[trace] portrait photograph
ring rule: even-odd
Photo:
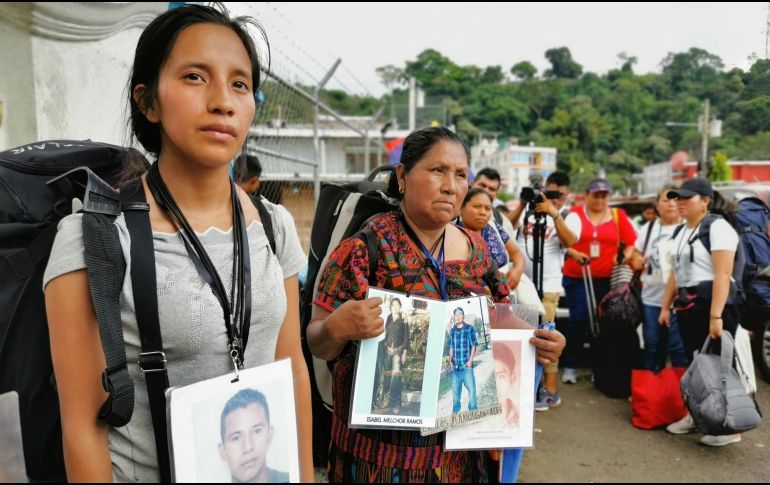
[[[498,402],[494,372],[488,303],[486,298],[475,297],[447,302],[447,314],[445,318],[445,338],[436,426],[430,430],[424,429],[422,435],[428,435],[459,425],[475,421],[500,412]]]
[[[532,447],[534,406],[535,350],[528,340],[533,336],[533,330],[492,330],[491,332],[492,344],[492,357],[496,390],[501,412],[470,424],[461,425],[448,430],[446,434],[446,449],[488,449],[522,447]]]
[[[234,373],[167,392],[174,479],[178,482],[281,483],[294,483],[299,481],[299,468],[296,418],[290,359],[240,371],[238,382],[232,382]]]
[[[377,337],[360,342],[354,384],[351,426],[414,428],[424,426],[435,419],[436,398],[438,390],[440,356],[443,348],[443,302],[376,289],[370,289],[368,297],[382,297],[382,317],[385,322],[385,331]]]

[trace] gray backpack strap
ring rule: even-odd
[[[127,368],[120,310],[120,298],[125,270],[125,263],[114,221],[121,212],[121,205],[119,193],[87,168],[81,167],[54,179],[48,184],[72,195],[80,195],[83,188],[83,237],[86,267],[91,297],[99,326],[100,337],[107,367],[102,374],[102,383],[109,396],[100,409],[98,419],[112,426],[119,427],[128,423],[132,416],[134,405],[134,385]]]

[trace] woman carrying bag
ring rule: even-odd
[[[731,277],[739,241],[738,234],[726,220],[718,216],[712,216],[710,212],[726,214],[735,211],[734,206],[723,199],[707,180],[698,178],[686,181],[679,189],[668,193],[668,197],[677,199],[678,213],[687,222],[673,234],[673,272],[669,278],[662,302],[659,323],[668,326],[671,322],[670,307],[673,301],[687,358],[692,362],[693,354],[700,349],[707,337],[718,340],[726,329],[734,338],[738,323],[738,310],[730,298],[731,288],[735,285]],[[708,446],[724,446],[742,441],[740,434],[720,436],[704,435],[700,442]],[[668,426],[667,431],[673,434],[686,434],[696,430],[693,420],[689,414],[681,420]],[[704,244],[704,238],[709,246],[710,250]]]
[[[578,236],[578,241],[567,251],[569,257],[565,263],[563,283],[570,311],[570,320],[566,331],[567,344],[562,361],[564,368],[562,379],[563,383],[575,384],[577,376],[577,355],[582,346],[585,334],[589,324],[589,310],[586,294],[586,283],[583,279],[582,265],[589,264],[596,303],[600,302],[610,290],[610,279],[617,256],[620,243],[624,243],[623,261],[628,262],[633,254],[633,245],[636,240],[636,232],[630,220],[622,209],[617,209],[617,218],[608,203],[613,189],[605,179],[594,179],[586,186],[586,206],[575,206],[564,221],[571,231]]]

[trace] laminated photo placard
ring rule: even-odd
[[[490,330],[489,303],[486,297],[470,297],[446,302],[447,309],[444,328],[445,338],[436,425],[430,428],[426,427],[421,430],[423,435],[429,435],[495,415],[501,412],[497,397]]]
[[[198,483],[296,483],[300,481],[297,427],[291,361],[287,359],[240,371],[237,382],[233,382],[234,373],[186,386],[169,389],[166,393],[173,480],[177,482]]]
[[[441,301],[415,296],[408,297],[402,293],[370,288],[366,298],[379,297],[383,299],[382,316],[385,321],[385,332],[377,337],[361,341],[358,351],[349,424],[350,428],[389,428],[406,429],[434,426],[441,373],[441,356],[443,352],[446,316],[446,304]]]
[[[491,330],[494,375],[501,413],[470,424],[450,428],[446,433],[445,446],[446,450],[520,448],[533,446],[534,416],[534,396],[536,353],[533,345],[529,342],[534,334],[534,330],[496,330]]]

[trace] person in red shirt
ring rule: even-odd
[[[567,344],[562,360],[564,367],[562,382],[576,384],[576,356],[583,343],[589,320],[589,310],[581,265],[590,264],[595,296],[597,304],[610,291],[610,278],[614,264],[618,259],[619,248],[623,245],[622,262],[629,262],[632,257],[637,234],[631,221],[622,209],[611,209],[608,204],[612,189],[609,183],[603,179],[593,179],[587,184],[585,206],[574,206],[565,221],[572,232],[578,236],[578,240],[567,252],[568,257],[563,269],[563,283],[570,312],[570,319],[566,330]]]

